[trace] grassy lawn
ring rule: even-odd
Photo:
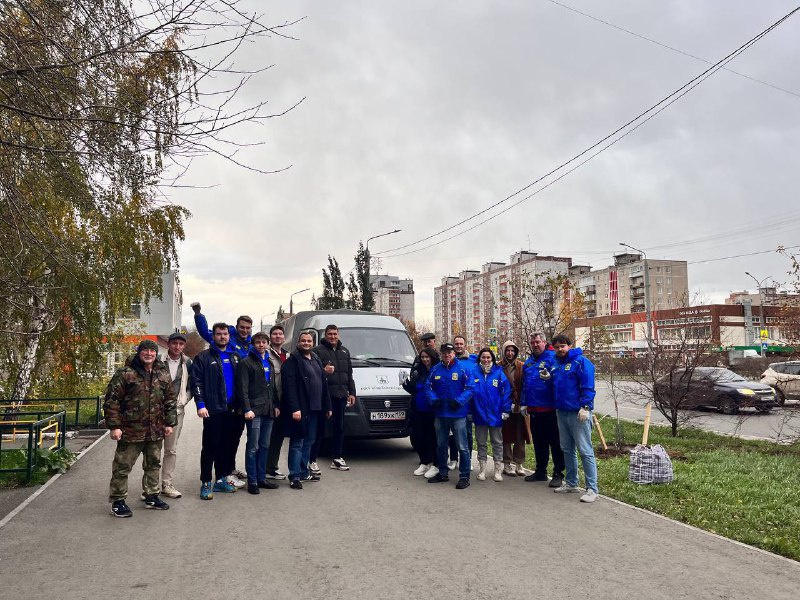
[[[668,427],[651,426],[649,444],[662,444],[672,458],[675,478],[671,484],[637,485],[628,480],[629,457],[625,455],[605,458],[598,455],[598,476],[600,493],[673,519],[800,561],[800,444],[780,446],[767,442],[743,440],[689,428],[682,431],[677,438],[671,438]],[[624,422],[626,443],[633,444],[642,437],[642,425]],[[614,434],[614,422],[609,418],[601,422],[607,443],[611,444]],[[532,446],[528,446],[526,467],[532,469],[534,465]],[[595,431],[595,449],[601,446]]]

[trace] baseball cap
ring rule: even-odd
[[[455,346],[451,343],[443,343],[440,347],[440,351],[441,353],[455,351]]]
[[[177,332],[173,332],[175,333],[170,334],[168,338],[168,342],[170,342],[174,340],[181,340],[185,342],[187,341],[186,337],[181,333]]]

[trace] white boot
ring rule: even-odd
[[[477,476],[477,480],[484,481],[486,478],[485,467],[486,469],[486,461],[484,460],[479,460],[479,472]]]
[[[494,481],[498,482],[503,481],[502,473],[503,469],[503,463],[501,462],[495,462],[494,475]]]

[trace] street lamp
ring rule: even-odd
[[[365,249],[367,253],[367,254],[369,258],[369,242],[372,240],[377,238],[386,236],[400,232],[402,231],[398,229],[395,230],[390,232],[388,232],[384,233],[373,236],[367,239],[365,245]]]
[[[756,282],[760,303],[760,313],[762,321],[762,326],[765,330],[766,328],[765,299],[763,293],[763,284],[771,277],[766,277],[760,281],[753,275],[746,271],[745,274],[752,278]],[[763,342],[761,342],[761,336],[758,335],[761,349],[760,353],[761,357],[765,357],[765,351]]]
[[[293,309],[293,296],[310,290],[310,288],[307,288],[300,290],[291,294],[290,297],[289,311],[292,316],[294,314]]]
[[[277,314],[274,311],[273,313],[269,313],[261,316],[260,321],[260,331],[263,332],[264,330],[264,318],[267,317]]]
[[[644,274],[645,296],[645,304],[648,350],[652,355],[652,321],[650,305],[650,295],[649,272],[648,260],[645,252],[626,243],[620,242],[619,244],[624,247],[631,249],[642,254],[644,258]]]
[[[371,256],[369,250],[369,242],[374,239],[394,234],[402,231],[396,228],[396,230],[380,234],[367,238],[365,245],[365,259],[366,273],[358,273],[363,296],[362,299],[363,305],[362,309],[371,311],[374,310],[374,302],[370,280],[371,266]]]

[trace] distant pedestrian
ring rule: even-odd
[[[111,514],[116,517],[132,517],[132,512],[126,503],[128,488],[128,476],[139,455],[143,455],[143,471],[142,488],[146,508],[164,510],[169,508],[168,504],[159,498],[159,479],[161,451],[164,437],[170,437],[177,422],[176,398],[168,371],[157,358],[158,346],[151,340],[142,340],[130,364],[116,371],[107,388],[104,404],[104,418],[112,439],[117,442],[112,468],[112,475],[109,491],[109,500],[112,504]]]
[[[349,468],[343,456],[344,432],[344,416],[346,407],[352,407],[356,401],[356,388],[353,376],[353,369],[350,353],[339,338],[339,331],[337,325],[330,324],[325,327],[324,339],[312,351],[319,359],[323,365],[332,408],[331,429],[332,438],[331,445],[332,461],[329,468],[347,472]],[[320,421],[318,425],[319,429],[314,446],[311,451],[311,471],[320,472],[317,462],[317,455],[319,451],[324,431],[324,422]]]
[[[245,420],[247,431],[247,439],[245,463],[247,474],[247,489],[250,494],[259,494],[261,489],[275,489],[279,485],[267,479],[267,458],[273,424],[280,412],[276,387],[273,381],[270,358],[267,353],[269,343],[267,333],[260,331],[252,336],[252,347],[248,356],[240,361],[236,373],[236,396],[238,408]]]
[[[459,478],[456,489],[464,489],[470,485],[471,459],[469,453],[467,438],[467,415],[472,394],[472,369],[455,358],[455,349],[452,343],[441,344],[441,362],[433,366],[428,377],[426,388],[429,403],[436,413],[435,425],[437,436],[437,465],[440,472],[428,479],[428,483],[436,483],[449,481],[448,448],[448,436],[452,432],[459,455]]]
[[[320,480],[320,475],[310,472],[309,467],[311,447],[314,442],[318,420],[331,417],[331,405],[329,391],[322,364],[312,352],[313,338],[310,333],[304,332],[299,335],[295,352],[285,362],[282,369],[282,382],[283,394],[282,403],[284,427],[290,439],[288,456],[290,487],[299,490],[303,488],[303,482],[314,482]]]
[[[595,367],[583,354],[581,348],[572,348],[572,341],[565,335],[557,335],[552,340],[555,351],[555,359],[552,372],[553,386],[561,446],[563,451],[566,468],[566,483],[553,491],[561,493],[583,492],[579,486],[576,449],[581,458],[586,485],[585,493],[580,497],[581,502],[594,502],[597,498],[598,494],[596,461],[591,438],[595,390]]]
[[[502,358],[500,364],[511,385],[512,410],[509,417],[503,424],[503,453],[504,473],[511,476],[525,476],[523,465],[526,457],[526,444],[531,442],[529,421],[526,409],[520,405],[520,396],[522,384],[522,372],[523,362],[518,359],[519,353],[519,348],[514,342],[509,340],[502,345]]]
[[[487,439],[491,439],[494,462],[494,481],[502,481],[503,464],[502,460],[504,441],[502,424],[509,419],[509,413],[512,407],[511,386],[501,366],[497,364],[495,354],[488,348],[482,348],[478,354],[478,365],[473,371],[472,413],[476,439],[479,469],[477,477],[482,482],[486,477],[486,465],[488,457],[487,446]]]
[[[189,373],[191,369],[192,359],[186,356],[183,352],[186,345],[186,337],[181,333],[171,333],[168,339],[167,354],[161,359],[168,369],[172,382],[172,386],[177,398],[177,423],[172,434],[164,439],[163,450],[163,459],[161,471],[161,495],[171,498],[179,498],[183,495],[173,486],[173,479],[177,458],[177,446],[182,430],[186,406],[192,397]]]
[[[237,489],[232,473],[235,462],[235,457],[244,424],[244,418],[236,412],[235,395],[235,373],[240,357],[229,349],[229,329],[227,324],[220,322],[213,325],[213,343],[195,357],[191,372],[192,390],[197,409],[197,416],[203,419],[203,429],[200,459],[201,500],[212,500],[214,492],[231,493]]]
[[[529,482],[548,481],[547,471],[551,455],[553,468],[549,487],[558,488],[563,485],[564,475],[564,454],[561,447],[551,373],[554,367],[555,353],[549,349],[546,336],[543,332],[534,332],[530,337],[531,353],[523,366],[522,403],[526,407],[531,420],[535,458],[535,471],[524,479]]]
[[[272,374],[278,396],[279,406],[282,399],[282,366],[290,356],[283,346],[285,339],[284,329],[282,325],[276,324],[270,328],[268,353],[272,369]],[[273,423],[267,460],[267,479],[281,480],[286,479],[286,475],[278,469],[278,464],[284,439],[283,419],[277,417]]]
[[[404,389],[412,395],[411,410],[411,443],[419,456],[419,467],[412,473],[416,476],[424,476],[429,479],[439,472],[435,462],[436,444],[435,414],[428,401],[425,389],[429,373],[432,367],[439,362],[439,355],[432,348],[423,348],[415,360],[409,377],[403,385]]]

